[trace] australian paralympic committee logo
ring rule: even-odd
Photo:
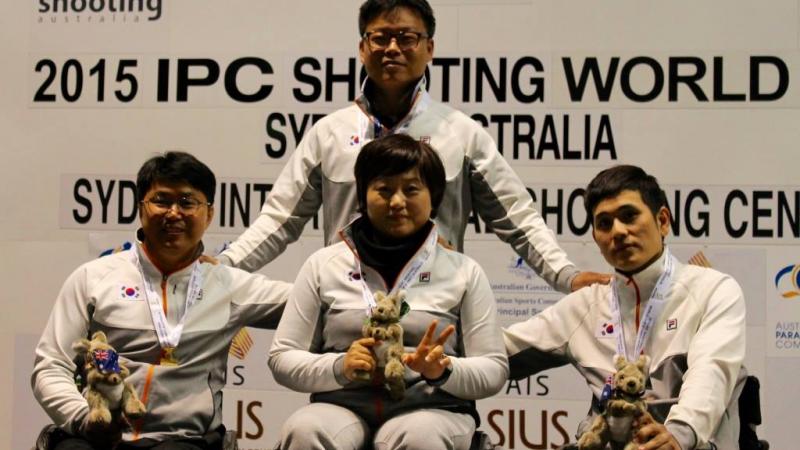
[[[135,23],[145,21],[156,21],[162,17],[162,0],[38,0],[38,23]]]
[[[800,264],[786,266],[777,272],[774,280],[776,289],[781,296],[786,299],[792,298],[800,296]]]
[[[775,347],[781,351],[791,351],[796,353],[800,348],[800,322],[793,320],[784,314],[779,321],[775,322]],[[800,264],[793,264],[782,268],[776,273],[774,281],[777,293],[784,299],[800,299]]]

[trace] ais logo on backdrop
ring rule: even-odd
[[[44,23],[128,23],[149,22],[159,20],[162,16],[162,0],[38,0],[37,10],[38,14],[37,23]]]
[[[229,355],[241,360],[245,360],[254,343],[252,338],[246,328],[242,328],[234,338],[229,349]]]
[[[774,281],[776,289],[781,296],[786,299],[794,298],[800,296],[800,264],[786,266],[777,273]]]

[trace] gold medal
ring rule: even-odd
[[[160,361],[160,365],[167,366],[178,366],[178,361],[175,357],[174,352],[176,347],[167,347],[162,349]]]

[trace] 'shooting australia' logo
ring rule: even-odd
[[[156,21],[162,17],[162,0],[38,0],[38,22],[62,23],[104,23],[139,22],[146,18],[149,21]]]

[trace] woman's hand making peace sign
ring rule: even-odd
[[[423,377],[429,380],[434,380],[440,378],[447,367],[451,365],[450,359],[444,352],[444,344],[447,340],[455,331],[454,325],[450,325],[443,330],[435,340],[433,338],[438,321],[434,319],[429,326],[425,334],[416,349],[415,353],[405,353],[403,356],[403,361],[405,365],[416,372],[420,373]]]

